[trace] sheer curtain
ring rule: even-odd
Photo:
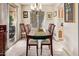
[[[44,19],[44,12],[42,11],[37,11],[39,12],[35,11],[31,11],[30,14],[31,24],[33,28],[37,28],[38,26],[41,27],[42,27],[42,23]],[[39,22],[39,23],[38,24],[38,22]]]
[[[30,18],[32,27],[35,28],[37,27],[37,18],[36,11],[31,11],[30,14]]]

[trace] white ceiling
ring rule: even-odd
[[[61,5],[63,4],[61,3],[39,3],[43,6],[47,6],[50,7],[50,6],[54,8],[52,9],[57,8]],[[21,3],[22,6],[29,6],[33,4],[36,4],[34,3]]]
[[[39,4],[51,6],[55,6],[61,3],[41,3]],[[33,3],[22,3],[20,4],[26,6],[24,5],[28,6],[27,5],[35,4]]]

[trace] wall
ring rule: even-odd
[[[52,12],[53,14],[53,10],[52,5],[45,5],[42,7],[44,12],[45,12],[44,20],[42,24],[43,28],[48,29],[48,25],[49,23],[53,23],[54,19],[53,21],[53,16],[52,14],[52,19],[48,19],[47,16],[47,12]]]
[[[71,55],[78,55],[78,4],[75,4],[75,23],[65,23],[64,21],[64,30],[65,36],[65,40],[64,45],[65,43],[65,48],[70,54]]]
[[[1,9],[0,14],[1,12],[1,16],[0,19],[1,17],[0,22],[1,20],[0,24],[6,25],[7,23],[7,18],[8,20],[7,15],[7,7],[5,3],[3,4],[2,2],[0,8]]]
[[[58,36],[59,30],[62,30],[63,32],[63,28],[61,28],[61,23],[65,22],[63,21],[64,19],[64,17],[59,17],[59,13],[58,15],[60,9],[63,9],[64,4],[62,3],[57,3],[59,4],[55,4],[55,6],[53,10],[53,13],[56,12],[56,16],[53,16],[53,21],[54,22],[50,21],[56,25],[54,32],[54,36],[55,40],[59,41],[59,39],[61,39],[62,41],[63,38],[59,38],[59,34]],[[52,5],[52,7],[53,7],[53,6]],[[63,12],[63,11],[62,10],[62,12]]]
[[[67,23],[63,21],[64,19],[59,18],[57,17],[53,17],[54,21],[54,25],[55,23],[57,25],[56,29],[57,27],[57,31],[58,29],[60,26],[59,27],[60,23],[61,22],[63,22],[64,26],[63,28],[64,32],[64,37],[63,46],[65,50],[70,54],[68,55],[76,55],[77,57],[78,53],[78,4],[75,4],[75,23]],[[59,9],[60,7],[64,7],[64,4],[59,4],[61,5],[57,5],[56,9],[55,7],[53,11],[55,11]],[[58,20],[63,20],[61,21],[60,21]],[[57,37],[56,39],[58,39]]]
[[[0,25],[1,23],[1,3],[0,5]]]
[[[28,5],[25,6],[25,5],[21,7],[22,11],[21,15],[22,13],[22,18],[21,22],[25,23],[26,24],[30,24],[30,6]],[[23,18],[23,11],[28,11],[28,18]]]

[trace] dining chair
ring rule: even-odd
[[[21,39],[26,37],[26,31],[24,23],[20,23],[20,29],[21,35]]]
[[[27,50],[29,48],[30,50],[31,46],[36,46],[37,57],[38,55],[38,41],[33,39],[29,39],[29,41],[27,38],[27,41],[28,45],[26,46],[28,46]],[[28,33],[29,35],[30,30],[31,32],[31,28],[30,24],[27,24],[26,27],[26,33],[27,31],[26,38]],[[28,50],[26,53],[28,54]]]
[[[27,33],[29,33],[31,30],[31,25],[30,24],[26,24]]]
[[[47,40],[43,40],[41,43],[41,56],[42,54],[42,46],[44,45],[48,45],[48,46],[50,50],[51,40],[49,39],[45,39]],[[53,38],[53,37],[55,26],[54,24],[49,24],[48,29],[49,32],[52,36],[52,40]]]

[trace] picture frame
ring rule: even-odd
[[[75,19],[75,15],[74,11],[75,13],[75,8],[74,3],[64,3],[64,21],[67,22],[71,23],[75,22],[74,17]]]
[[[58,18],[64,18],[64,8],[62,7],[58,9]]]
[[[53,17],[56,17],[57,15],[57,11],[54,11],[53,13]]]
[[[52,12],[47,12],[47,19],[52,19]]]
[[[28,18],[28,11],[23,11],[23,18]]]

